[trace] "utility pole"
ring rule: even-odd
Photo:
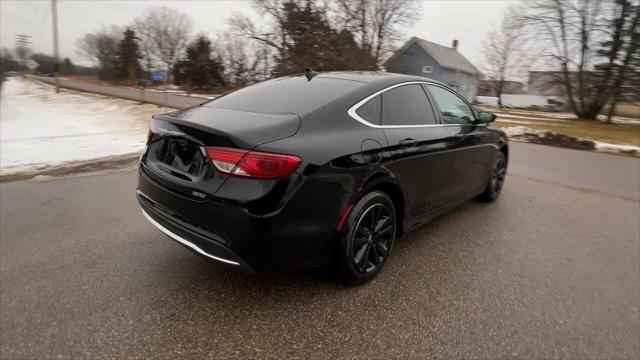
[[[59,93],[59,81],[58,77],[59,69],[59,64],[58,41],[58,29],[57,6],[57,0],[51,0],[52,15],[53,33],[54,58],[55,63],[54,65],[54,69],[55,85],[56,93]]]

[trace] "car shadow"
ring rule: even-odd
[[[365,292],[382,287],[401,279],[411,279],[417,276],[427,278],[437,271],[439,278],[447,278],[447,272],[456,272],[456,263],[464,261],[463,257],[479,250],[472,247],[490,245],[485,242],[469,241],[468,233],[454,231],[458,229],[473,228],[468,222],[476,222],[490,211],[492,205],[469,202],[417,228],[397,241],[391,258],[383,272],[371,282],[357,287],[349,287],[341,284],[328,267],[299,273],[276,275],[251,275],[231,270],[214,262],[195,256],[189,252],[173,253],[165,259],[165,269],[176,276],[176,280],[184,290],[179,296],[202,299],[232,305],[249,298],[258,298],[262,301],[273,305],[279,301],[307,298],[313,294],[327,296],[331,294],[347,294]],[[451,262],[443,261],[443,257],[455,260]],[[453,235],[442,236],[451,233],[454,228]]]

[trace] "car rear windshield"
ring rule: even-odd
[[[323,78],[317,77],[309,81],[304,77],[287,77],[270,80],[247,87],[206,103],[203,106],[261,113],[300,113],[311,110],[361,85],[361,82],[330,78]]]

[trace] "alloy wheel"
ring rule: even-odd
[[[491,182],[493,183],[491,188],[494,196],[497,196],[500,192],[503,186],[506,174],[506,162],[504,157],[500,157],[496,162],[493,171]]]
[[[356,270],[362,274],[366,274],[371,272],[382,266],[389,253],[395,234],[395,220],[391,213],[391,211],[382,204],[378,203],[371,206],[365,211],[359,220],[353,236],[353,264]]]

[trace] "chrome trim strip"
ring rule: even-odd
[[[233,265],[238,265],[239,267],[240,263],[222,258],[212,255],[207,253],[196,245],[190,242],[167,229],[152,218],[141,208],[142,213],[148,221],[162,232],[178,242],[188,247],[205,256],[218,261]]]
[[[453,150],[457,150],[461,151],[463,150],[476,148],[480,147],[484,147],[488,146],[496,148],[498,150],[500,149],[499,146],[491,143],[488,143],[484,144],[474,145],[463,147],[451,149]]]
[[[415,125],[376,125],[369,122],[358,115],[356,111],[363,105],[368,101],[374,97],[382,93],[397,87],[413,84],[424,84],[438,86],[438,84],[433,83],[426,81],[409,81],[411,82],[406,82],[395,84],[383,89],[376,92],[368,96],[362,100],[350,107],[347,112],[350,117],[367,126],[374,128],[418,128],[437,127],[458,126],[462,126],[465,124],[437,124]],[[473,123],[468,125],[474,125]]]

